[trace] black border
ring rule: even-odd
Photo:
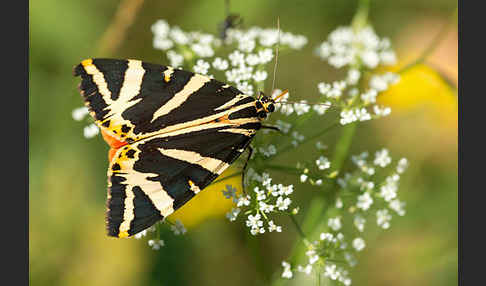
[[[15,1],[9,3],[8,9],[2,9],[1,25],[3,29],[1,74],[2,82],[2,110],[0,119],[2,130],[2,194],[0,213],[2,220],[2,259],[6,266],[2,272],[2,284],[29,285],[29,244],[28,240],[29,222],[28,185],[29,179],[28,156],[29,152],[28,145],[28,131],[29,65],[29,1]]]

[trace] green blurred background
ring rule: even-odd
[[[138,13],[122,38],[118,49],[108,52],[99,48],[100,40],[113,18],[121,1],[112,0],[98,1],[94,0],[74,1],[30,0],[29,99],[29,265],[30,285],[261,285],[276,271],[281,272],[281,261],[287,258],[296,234],[289,222],[285,220],[286,230],[279,234],[272,233],[253,240],[242,222],[231,223],[221,215],[219,219],[208,219],[194,227],[184,236],[164,235],[166,246],[157,252],[150,249],[144,240],[108,238],[105,234],[104,220],[106,188],[107,147],[100,136],[90,140],[83,138],[82,129],[85,124],[72,120],[71,111],[82,104],[77,88],[78,80],[72,77],[72,67],[83,59],[93,57],[133,58],[164,64],[166,60],[160,51],[153,49],[150,27],[158,18],[187,30],[217,31],[217,25],[224,17],[224,0],[188,1],[142,1]],[[412,76],[405,89],[389,103],[394,111],[388,118],[362,124],[352,146],[353,154],[387,147],[394,156],[406,156],[412,165],[402,178],[399,195],[407,204],[405,217],[393,217],[391,229],[384,231],[369,230],[364,237],[368,244],[352,274],[353,285],[456,285],[458,275],[457,230],[458,226],[457,143],[457,95],[444,81]],[[311,99],[317,92],[318,81],[331,81],[343,76],[311,54],[313,50],[336,26],[349,24],[357,6],[357,0],[263,1],[259,0],[233,1],[230,10],[241,15],[246,26],[274,27],[278,15],[283,30],[306,35],[310,41],[303,51],[281,55],[276,83],[290,83],[291,96],[295,99]],[[456,7],[456,2],[451,0],[376,0],[371,2],[370,20],[379,35],[389,37],[397,51],[399,60],[412,61],[439,31]],[[450,83],[457,86],[457,26],[454,26],[426,62]],[[304,187],[296,185],[295,203],[304,211],[309,199]],[[291,280],[288,285],[296,285],[306,282],[313,283],[313,278]],[[336,134],[331,134],[320,141],[331,146]],[[290,154],[286,159],[295,163],[298,154]],[[281,174],[274,173],[274,180],[285,180]],[[313,159],[310,152],[298,155]],[[255,262],[255,252],[263,253]],[[423,68],[423,74],[435,73]],[[304,132],[312,130],[310,125]]]

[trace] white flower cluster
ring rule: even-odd
[[[293,141],[292,139],[291,144],[295,147],[296,147],[305,140],[305,136],[297,131],[293,131],[291,134]]]
[[[336,81],[332,83],[331,84],[322,82],[321,81],[318,85],[318,89],[320,94],[325,96],[330,99],[339,99],[343,93],[343,92],[347,86],[347,83],[344,81]]]
[[[150,239],[149,241],[148,239],[148,245],[154,250],[158,250],[165,245],[164,241],[159,239],[159,240]]]
[[[356,109],[344,110],[340,113],[341,118],[339,122],[343,125],[357,121],[366,121],[371,119],[371,116],[365,108],[354,108]]]
[[[252,193],[241,195],[236,194],[236,189],[229,185],[226,185],[226,190],[223,190],[223,195],[228,199],[232,199],[236,206],[225,216],[231,221],[235,221],[242,211],[241,207],[249,209],[244,212],[247,216],[246,225],[250,229],[250,233],[254,235],[266,233],[267,229],[270,232],[281,232],[283,227],[276,225],[274,221],[269,219],[269,215],[274,212],[288,212],[289,207],[292,202],[289,195],[293,193],[293,185],[285,186],[281,184],[272,184],[272,179],[266,172],[260,176],[250,168],[245,178],[249,181],[249,185],[253,186]],[[267,228],[264,227],[264,221],[267,221]]]
[[[155,229],[155,225],[152,226],[134,235],[134,238],[137,239],[141,239],[141,238],[146,236],[148,232],[155,232],[156,228]]]
[[[284,268],[284,270],[281,277],[289,279],[293,277],[293,274],[291,270],[291,266],[288,262],[284,261],[282,261],[282,265]]]
[[[388,107],[383,107],[375,105],[377,96],[382,92],[388,89],[390,85],[397,83],[399,80],[399,75],[389,72],[385,73],[381,75],[375,74],[370,77],[367,90],[362,90],[359,84],[363,71],[371,70],[381,65],[390,65],[396,63],[395,54],[391,47],[389,39],[385,38],[381,39],[377,36],[370,25],[364,28],[356,31],[351,27],[339,27],[330,34],[327,40],[322,43],[317,50],[317,54],[322,60],[327,60],[330,65],[337,68],[347,67],[348,71],[346,79],[330,83],[320,82],[317,86],[319,92],[326,101],[335,106],[339,106],[343,109],[340,114],[340,124],[344,125],[358,121],[366,121],[389,115],[392,110]],[[366,108],[372,105],[373,114]]]
[[[154,36],[153,39],[153,45],[155,49],[166,51],[172,66],[177,67],[181,66],[183,64],[183,60],[191,59],[193,55],[200,58],[205,58],[214,56],[215,52],[214,49],[222,45],[221,41],[212,34],[197,32],[185,32],[180,27],[176,26],[171,27],[165,20],[157,20],[151,27]],[[184,47],[188,47],[194,55],[187,54],[183,53]]]
[[[405,171],[408,166],[408,160],[402,157],[391,172],[383,181],[379,182],[374,181],[376,177],[375,173],[390,167],[393,161],[387,149],[383,148],[375,153],[375,156],[368,161],[369,153],[367,152],[352,156],[352,161],[359,169],[352,174],[346,173],[343,178],[338,179],[339,186],[347,191],[356,192],[357,195],[355,200],[350,200],[346,203],[351,204],[350,212],[354,213],[354,224],[359,232],[363,232],[366,220],[364,217],[366,212],[370,210],[376,202],[378,210],[376,211],[377,225],[384,229],[389,228],[392,217],[390,211],[393,211],[400,216],[405,215],[405,203],[398,199],[398,186],[401,174]]]
[[[91,123],[84,127],[83,132],[84,137],[88,139],[94,137],[99,134],[100,130],[98,126],[94,123]],[[81,121],[86,118],[86,117],[89,113],[88,107],[84,106],[83,107],[79,107],[74,109],[72,112],[72,118],[76,121]],[[87,119],[91,121],[91,118]]]
[[[176,220],[174,224],[171,225],[171,229],[175,235],[178,235],[185,234],[187,231],[184,226],[182,222],[180,220]]]
[[[317,165],[319,170],[323,170],[331,168],[330,167],[331,163],[327,157],[321,156],[316,160],[316,165]]]
[[[247,31],[243,31],[236,29],[229,29],[228,32],[227,43],[231,43],[236,42],[241,50],[248,52],[251,52],[255,46],[259,45],[265,47],[271,47],[275,45],[279,42],[279,45],[283,46],[287,46],[292,49],[301,49],[306,45],[308,41],[306,37],[302,35],[296,35],[289,32],[279,31],[276,29],[270,28],[250,27]]]
[[[308,183],[317,186],[321,186],[326,178],[332,177],[331,166],[331,162],[326,156],[320,155],[315,161],[315,165],[310,166],[306,164],[298,163],[296,167],[302,171],[302,173],[299,178],[301,183]],[[320,151],[327,149],[327,146],[323,145],[319,140],[316,144],[316,148]],[[316,167],[312,170],[311,172],[311,167]]]
[[[77,108],[75,108],[72,112],[72,116],[75,121],[80,121],[85,118],[86,115],[88,115],[89,111],[87,107],[85,106]]]
[[[185,234],[187,231],[184,226],[180,220],[176,220],[175,223],[170,222],[166,220],[158,222],[150,227],[137,233],[133,237],[136,239],[141,239],[147,236],[151,237],[147,241],[148,245],[154,250],[158,250],[165,245],[164,240],[160,239],[158,232],[156,233],[158,227],[161,227],[162,224],[169,224],[172,232],[177,235]]]
[[[373,75],[369,81],[369,85],[371,89],[370,91],[375,93],[380,92],[387,90],[389,86],[397,83],[400,79],[399,75],[391,72],[387,72],[381,75]]]
[[[147,242],[148,246],[152,248],[154,250],[158,250],[162,247],[165,246],[165,242],[159,238],[157,237],[156,239],[155,235],[152,235],[153,238],[147,240]],[[154,233],[156,230],[157,225],[161,223],[158,223],[134,235],[135,240],[136,239],[141,239],[146,236],[150,233]]]
[[[369,213],[375,213],[377,225],[383,229],[389,229],[393,211],[401,216],[405,214],[404,205],[397,197],[398,183],[400,176],[408,166],[408,161],[404,158],[400,159],[394,168],[392,159],[388,150],[384,148],[375,153],[374,158],[369,158],[369,152],[351,156],[352,161],[358,168],[352,173],[345,173],[342,178],[337,178],[337,183],[341,188],[335,201],[335,208],[341,211],[327,218],[327,232],[321,233],[318,240],[308,243],[306,252],[307,260],[305,264],[292,268],[291,264],[285,261],[281,263],[284,269],[281,277],[290,279],[294,275],[293,271],[311,274],[313,270],[318,271],[318,275],[322,275],[330,280],[339,282],[344,285],[351,285],[351,280],[348,273],[348,267],[354,267],[357,263],[355,256],[366,248],[366,242],[362,235],[365,228],[366,220],[365,216]],[[341,214],[343,211],[350,212],[352,220],[351,224],[358,230],[358,235],[346,238],[342,231],[343,227],[350,216]],[[319,170],[321,166],[328,167],[328,160],[323,156],[315,161]],[[309,170],[305,169],[300,178],[302,182],[313,180],[308,177]],[[388,176],[384,176],[380,173],[392,169]],[[345,261],[345,264],[339,266],[333,261]],[[386,177],[383,181],[377,182],[377,178]]]
[[[96,124],[92,123],[84,127],[83,132],[85,138],[92,138],[99,134],[100,130],[98,126]]]
[[[377,225],[383,229],[389,229],[393,211],[400,216],[405,214],[404,203],[399,200],[397,195],[399,176],[408,168],[408,162],[406,158],[399,159],[395,167],[389,151],[384,148],[375,152],[374,156],[370,156],[367,151],[357,155],[351,156],[352,162],[358,167],[354,173],[346,173],[340,178],[336,178],[338,185],[342,188],[338,193],[334,206],[341,212],[328,217],[326,224],[328,231],[321,233],[319,239],[307,245],[306,260],[304,264],[293,267],[286,261],[282,262],[283,270],[282,277],[290,279],[294,276],[295,272],[310,274],[317,271],[318,275],[322,275],[330,280],[346,285],[351,285],[352,281],[349,276],[349,267],[354,267],[357,263],[356,256],[366,248],[366,242],[363,236],[367,215],[374,214]],[[300,177],[300,182],[309,182],[315,185],[322,185],[321,179],[317,180],[315,174],[306,167]],[[318,172],[330,168],[329,160],[324,156],[320,156],[315,162]],[[350,224],[356,228],[358,235],[345,236],[342,231],[349,218],[351,218]],[[334,261],[345,261],[345,264],[335,264]],[[386,176],[381,175],[391,169],[391,173]],[[325,149],[320,142],[319,150]],[[350,215],[342,213],[348,211]],[[333,178],[329,173],[328,178]]]
[[[353,259],[353,252],[358,252],[363,250],[365,246],[365,241],[361,238],[355,238],[352,242],[352,249],[348,249],[348,244],[346,241],[343,233],[329,232],[324,232],[320,234],[319,239],[308,244],[306,253],[307,259],[307,265],[297,265],[294,269],[294,271],[303,273],[310,275],[315,266],[318,265],[317,269],[324,269],[323,274],[328,279],[339,282],[346,286],[351,285],[352,280],[350,279],[348,270],[343,266],[338,267],[338,266],[327,258],[331,258],[335,259],[337,254],[343,257],[345,261],[347,261],[349,266],[353,267],[356,263]],[[282,265],[284,269],[281,277],[289,279],[293,277],[292,266],[287,262],[283,260]]]
[[[328,225],[332,230],[337,231],[341,229],[342,225],[341,219],[340,217],[337,217],[333,218],[329,218],[328,221]]]
[[[389,156],[389,152],[387,149],[383,149],[381,150],[376,152],[375,155],[374,164],[379,166],[383,168],[387,166],[387,165],[391,163],[391,157]]]
[[[379,64],[390,65],[396,62],[395,52],[391,49],[390,40],[386,38],[380,39],[376,34],[371,26],[366,27],[357,31],[348,25],[344,27],[339,27],[330,33],[327,40],[322,43],[317,50],[318,55],[324,60],[327,60],[329,64],[337,68],[345,66],[358,66],[363,65],[369,69],[376,68]]]
[[[377,96],[382,92],[388,89],[390,85],[397,83],[399,80],[399,75],[388,72],[382,75],[373,75],[369,82],[369,89],[361,93],[356,87],[350,88],[348,95],[353,98],[360,94],[360,101],[356,100],[349,100],[348,103],[344,103],[344,107],[340,114],[340,123],[343,125],[358,121],[366,121],[383,117],[389,115],[392,110],[388,107],[383,107],[375,104]],[[333,105],[338,105],[345,86],[343,83],[343,89],[332,87],[331,89],[331,84],[320,83],[318,86],[320,93],[328,98]],[[368,111],[368,106],[372,106],[373,114]],[[333,87],[336,83],[336,82],[333,83]]]
[[[269,157],[273,156],[277,154],[277,150],[276,146],[271,144],[265,147],[260,147],[258,150],[259,152],[263,154],[264,157]]]
[[[289,49],[298,50],[307,44],[307,37],[273,29],[264,29],[257,27],[252,27],[246,30],[234,29],[229,29],[224,43],[214,35],[200,32],[186,32],[175,26],[171,27],[165,20],[159,20],[152,25],[154,48],[165,51],[172,67],[181,67],[185,64],[189,64],[194,72],[212,77],[213,72],[224,72],[226,82],[234,84],[237,89],[248,95],[253,95],[263,87],[262,83],[268,78],[268,73],[265,69],[265,65],[271,62],[274,57],[273,49],[278,43],[281,50]],[[217,51],[223,44],[235,48],[226,58],[220,57],[214,57]]]
[[[276,125],[280,130],[282,132],[285,134],[287,134],[290,130],[292,126],[292,124],[288,122],[285,122],[281,120],[277,120],[275,123]]]

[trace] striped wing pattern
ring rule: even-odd
[[[142,231],[175,211],[208,185],[238,158],[250,142],[256,131],[262,126],[257,114],[254,98],[243,94],[235,88],[204,76],[173,68],[134,60],[88,59],[75,67],[74,74],[81,76],[80,91],[91,114],[102,131],[121,143],[113,153],[108,171],[107,227],[108,235],[118,237],[127,237]]]

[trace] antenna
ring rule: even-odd
[[[271,93],[272,93],[275,87],[276,71],[278,60],[279,45],[280,39],[280,32],[279,15],[277,18],[277,28],[278,38],[276,48],[275,64],[274,65],[273,79]]]
[[[279,101],[281,102],[276,102],[276,104],[298,104],[315,105],[322,105],[330,107],[335,107],[334,105],[325,103],[311,103],[303,102],[285,101]],[[284,95],[284,93],[283,93],[276,98],[278,98]],[[337,106],[336,108],[338,108]]]
[[[280,39],[280,25],[279,16],[277,16],[277,28],[278,38],[276,48],[275,64],[274,65],[273,78],[271,94],[273,93],[275,86],[276,72],[278,60],[279,47]],[[288,89],[286,89],[280,93],[281,94],[277,96],[273,99],[275,103],[282,104],[295,104],[293,103],[301,104],[301,102],[283,101],[276,102],[280,98],[281,98],[287,94],[288,94]],[[306,103],[304,104],[311,105],[322,105],[330,107],[335,107],[331,104],[323,103]]]
[[[331,104],[325,103],[308,103],[289,101],[279,101],[277,100],[288,94],[288,89],[283,90],[278,96],[277,96],[272,100],[277,104],[298,104],[317,105],[322,105],[330,107],[335,107]]]
[[[287,94],[288,94],[288,89],[287,89],[283,91],[282,91],[280,95],[277,96],[273,99],[275,102],[280,98]]]

